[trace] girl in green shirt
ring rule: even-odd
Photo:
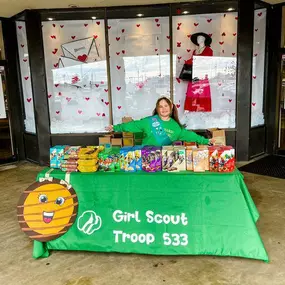
[[[205,138],[183,128],[178,118],[178,112],[176,106],[172,103],[170,99],[166,97],[162,97],[157,100],[156,107],[153,112],[153,116],[147,117],[140,120],[136,120],[126,123],[119,124],[115,125],[111,125],[105,128],[109,132],[115,131],[116,132],[133,132],[131,133],[142,132],[143,134],[143,145],[151,145],[158,146],[171,145],[174,141],[178,141],[195,142],[199,144],[210,144],[214,143],[214,140]]]

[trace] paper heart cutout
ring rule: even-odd
[[[118,106],[118,109],[121,109],[122,107],[123,106]]]
[[[255,58],[258,54],[256,53],[254,54]]]
[[[27,59],[23,59],[24,62],[27,62]]]
[[[102,84],[104,84],[104,81],[99,82]]]
[[[234,57],[236,53],[232,53],[232,54]]]
[[[77,58],[79,61],[84,62],[87,60],[88,56],[85,54],[81,55],[80,54]]]
[[[256,79],[256,76],[253,76],[253,79]]]
[[[85,100],[88,101],[91,99],[89,97],[85,97]]]
[[[58,88],[59,84],[54,84],[56,88],[57,86]]]
[[[105,117],[106,116],[104,112],[102,115],[102,117]]]
[[[191,50],[192,49],[187,49],[188,54]]]
[[[89,24],[84,24],[85,27],[89,26],[87,25]]]
[[[183,56],[181,56],[176,57],[178,58],[179,61],[182,57]]]
[[[29,76],[24,77],[25,80],[28,80],[29,78]]]
[[[56,111],[56,114],[60,114],[60,111]]]
[[[33,98],[27,98],[27,101],[30,103],[32,99]]]
[[[220,35],[225,36],[226,36],[226,33],[224,32]]]
[[[259,28],[255,29],[255,32],[259,31],[258,30],[258,29]]]
[[[97,116],[100,116],[102,114],[100,113],[96,113]]]
[[[56,47],[52,52],[54,54],[56,54],[58,50]]]
[[[180,104],[176,104],[176,107],[179,109],[180,108]]]
[[[157,47],[156,49],[155,47],[155,52],[158,51]]]
[[[200,23],[194,23],[194,25],[196,28],[199,24]]]
[[[176,80],[180,85],[181,80],[178,78],[176,78]]]
[[[177,8],[176,11],[176,12],[179,16],[182,12],[180,8]]]
[[[167,49],[167,52],[170,52],[170,49]]]
[[[108,90],[108,89],[104,89],[104,90],[107,94]]]
[[[75,36],[71,36],[72,39],[75,39],[77,37]]]
[[[122,53],[125,54],[125,50],[122,50]]]
[[[60,25],[60,28],[63,28],[64,26],[65,25]]]
[[[50,93],[48,96],[49,100],[52,96]]]
[[[25,45],[23,44],[21,44],[22,49]]]
[[[109,29],[111,29],[111,26],[106,27]]]
[[[232,99],[227,100],[231,103],[232,101]]]
[[[57,63],[53,65],[55,66],[53,67],[57,68],[59,64]]]
[[[190,38],[191,36],[191,34],[188,34],[187,37]]]
[[[256,103],[252,103],[252,106],[256,106]]]
[[[116,41],[119,41],[120,39],[120,37],[116,37]]]
[[[18,26],[18,30],[19,28],[21,31],[22,27],[23,26]]]
[[[80,80],[78,76],[73,76],[72,79],[72,84],[74,84],[78,82]]]
[[[95,85],[98,89],[99,85],[99,84],[95,84]]]
[[[72,98],[68,97],[66,97],[66,99],[69,103],[70,102]]]
[[[82,114],[84,112],[82,110],[78,110],[78,114]]]
[[[100,21],[96,21],[96,24],[99,25],[100,25]]]
[[[137,27],[140,27],[140,24],[136,24]]]
[[[157,18],[156,17],[155,22],[159,22],[159,19]]]
[[[115,88],[119,91],[122,89],[120,88],[122,87],[118,86]]]
[[[224,41],[218,43],[221,45],[225,44],[224,43]]]
[[[56,39],[56,36],[54,35],[49,36],[53,39]]]
[[[119,71],[121,68],[121,66],[117,66],[119,65],[116,66]]]
[[[222,53],[225,53],[224,49],[223,51],[222,49]]]
[[[105,105],[108,106],[109,104],[109,102],[105,102]]]
[[[233,33],[233,36],[236,36],[237,34],[238,33]]]
[[[160,27],[160,24],[157,24],[157,27]]]
[[[93,35],[93,38],[96,39],[98,38],[98,35]]]
[[[221,84],[223,83],[218,83],[219,86],[223,85]]]
[[[170,36],[166,36],[168,40],[169,39],[172,38]]]
[[[125,31],[125,29],[122,29],[121,32],[124,33]]]
[[[238,17],[235,17],[235,20],[238,20]]]
[[[62,93],[60,92],[59,91],[58,96],[62,96]]]
[[[207,22],[210,23],[211,23],[212,19],[207,19]]]
[[[120,55],[120,52],[116,52],[117,55]]]
[[[183,24],[181,22],[177,24],[179,27]]]
[[[104,99],[101,99],[101,102],[104,102]]]
[[[212,33],[211,33],[207,35],[211,36],[209,37],[212,37]]]
[[[53,27],[57,27],[55,26],[57,25],[53,24],[52,23]]]
[[[261,15],[262,17],[262,12],[258,13],[259,18]]]
[[[177,42],[177,47],[181,47],[181,42]]]

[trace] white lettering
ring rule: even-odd
[[[181,213],[180,215],[168,215],[154,214],[154,212],[149,210],[149,211],[146,212],[147,221],[148,223],[152,223],[154,222],[158,224],[165,223],[163,224],[168,224],[172,223],[172,224],[176,225],[180,223],[185,226],[188,224],[188,218],[187,218],[185,213]]]
[[[140,243],[144,243],[148,245],[154,242],[155,240],[155,239],[154,235],[149,233],[145,234],[141,234],[133,233],[129,234],[122,231],[114,230],[113,233],[115,236],[115,243],[119,243],[120,242],[125,243],[129,241],[130,242],[135,243],[139,242]]]
[[[135,213],[132,213],[124,212],[120,210],[117,210],[113,212],[113,220],[118,223],[123,222],[131,222],[129,221],[133,220],[137,222],[139,223],[142,221],[139,218],[139,211],[135,211]]]

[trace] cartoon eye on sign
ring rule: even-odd
[[[77,228],[84,233],[88,235],[90,235],[101,228],[102,222],[101,217],[95,213],[96,212],[89,210],[91,211],[85,211],[78,219],[77,224]]]
[[[56,179],[50,178],[47,181],[39,182],[35,182],[24,191],[19,200],[17,208],[17,214],[19,223],[22,230],[32,239],[43,242],[49,241],[57,238],[66,233],[75,221],[78,209],[78,198],[73,188],[64,181]]]

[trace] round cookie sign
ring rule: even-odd
[[[52,178],[48,178],[47,180],[43,179],[43,181],[34,183],[27,188],[22,194],[18,202],[17,211],[18,220],[21,228],[31,239],[43,242],[53,240],[61,236],[68,231],[75,221],[78,209],[78,198],[73,188],[66,181]]]

